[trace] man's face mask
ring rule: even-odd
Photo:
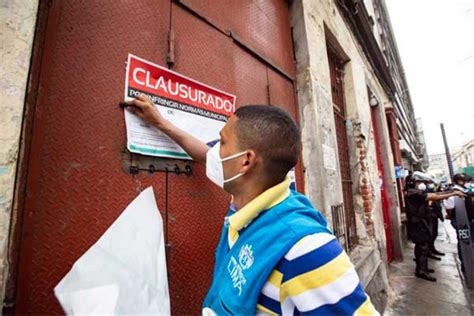
[[[236,158],[245,154],[247,152],[245,151],[223,158],[220,157],[220,142],[217,142],[212,148],[208,150],[207,154],[206,163],[206,174],[209,179],[217,185],[222,188],[224,188],[224,183],[227,183],[236,179],[243,175],[243,173],[239,173],[236,175],[228,179],[224,179],[223,162]]]
[[[425,183],[422,183],[418,184],[417,188],[422,191],[424,191],[428,188],[427,187]]]

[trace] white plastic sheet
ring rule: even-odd
[[[56,296],[67,315],[82,315],[113,314],[170,315],[170,307],[163,233],[163,222],[157,207],[152,187],[149,187],[140,194],[125,210],[94,245],[81,257],[74,264],[72,268],[56,287],[54,291]]]

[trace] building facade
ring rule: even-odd
[[[421,118],[417,118],[416,121],[417,138],[418,142],[418,149],[420,162],[417,167],[418,170],[422,171],[426,171],[429,167],[430,162],[428,154],[426,144],[423,127],[422,120]]]
[[[474,176],[474,138],[463,145],[457,150],[453,152],[452,158],[453,168],[454,172],[463,172]]]
[[[403,71],[384,1],[293,1],[291,8],[293,32],[297,65],[297,91],[303,135],[303,157],[306,192],[331,223],[335,232],[346,244],[357,267],[362,280],[372,297],[379,296],[378,303],[383,300],[383,293],[389,292],[386,280],[386,263],[394,259],[401,259],[402,228],[401,215],[403,182],[401,177],[396,175],[396,166],[402,169],[404,148],[413,155],[411,163],[418,161],[416,123]],[[341,226],[341,218],[346,220]]]
[[[445,153],[438,153],[440,154],[435,154],[429,155],[429,166],[428,173],[436,179],[440,181],[447,182],[451,182],[449,181],[448,181],[450,177],[449,168],[447,158]]]
[[[123,116],[114,106],[123,95],[123,64],[128,53],[133,53],[237,96],[237,105],[270,103],[284,108],[298,121],[302,130],[302,158],[296,169],[297,188],[306,194],[327,219],[335,234],[351,256],[363,284],[378,309],[383,311],[390,291],[387,275],[388,263],[402,259],[401,221],[403,178],[395,171],[401,168],[416,169],[421,157],[413,108],[384,0],[305,0],[256,2],[252,1],[219,2],[209,5],[201,1],[137,1],[141,5],[91,5],[71,0],[53,0],[25,6],[18,0],[1,9],[11,27],[8,35],[17,46],[6,48],[19,53],[4,62],[10,67],[21,64],[2,96],[1,111],[7,114],[8,125],[1,125],[0,132],[12,132],[4,144],[1,159],[2,202],[0,265],[3,278],[1,284],[5,311],[26,313],[61,312],[51,291],[71,265],[103,232],[137,193],[152,184],[167,227],[168,267],[173,313],[198,312],[212,272],[212,249],[216,243],[229,198],[207,181],[203,167],[176,161],[150,161],[171,166],[178,172],[132,173],[130,167],[150,162],[127,152]],[[180,168],[192,168],[192,176],[181,175]],[[189,245],[190,231],[199,244]]]

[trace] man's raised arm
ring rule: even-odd
[[[188,155],[192,157],[194,161],[204,164],[206,163],[206,155],[209,148],[207,145],[188,133],[180,129],[167,120],[161,115],[156,107],[149,98],[143,95],[139,95],[136,99],[123,103],[128,111],[136,115],[148,123],[157,128],[167,135],[186,151]]]
[[[428,201],[434,201],[443,200],[448,198],[452,196],[457,196],[464,197],[465,195],[465,194],[459,191],[451,191],[453,192],[443,193],[428,193],[426,199]]]

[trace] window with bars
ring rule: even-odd
[[[344,248],[347,252],[348,248],[348,244],[346,236],[346,228],[344,211],[344,207],[343,203],[337,205],[331,206],[332,223],[333,231],[334,234],[340,243]]]
[[[340,58],[334,49],[328,46],[328,55],[331,83],[331,90],[337,141],[339,163],[341,174],[341,180],[343,195],[343,205],[345,232],[345,239],[347,242],[347,246],[350,250],[355,246],[357,237],[356,235],[355,216],[352,189],[352,185],[348,138],[346,127],[346,109],[344,100],[343,81],[344,60]]]

